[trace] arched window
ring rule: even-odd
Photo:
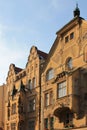
[[[66,69],[72,69],[73,68],[72,59],[70,56],[66,61]]]
[[[47,81],[53,78],[54,76],[54,70],[52,69],[50,69],[47,71],[46,78]]]
[[[32,89],[32,82],[33,81],[29,80],[29,89]]]
[[[32,82],[33,86],[34,89],[36,86],[36,78],[34,77]]]

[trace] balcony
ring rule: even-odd
[[[78,113],[79,111],[79,96],[72,94],[70,95],[65,96],[61,98],[59,98],[57,99],[55,103],[54,101],[53,108],[52,106],[54,113],[55,116],[59,116],[62,111],[70,111],[74,113]]]

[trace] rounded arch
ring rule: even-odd
[[[54,76],[54,70],[55,69],[51,68],[47,70],[46,75],[46,79],[47,81],[53,78]]]

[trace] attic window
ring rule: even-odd
[[[70,35],[70,39],[71,41],[74,37],[74,33],[73,31]]]
[[[69,40],[69,36],[66,36],[65,38],[65,42],[66,44]]]

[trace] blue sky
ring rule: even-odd
[[[17,66],[23,68],[25,68],[25,64],[26,65],[29,53],[31,47],[34,45],[38,47],[38,49],[42,50],[48,53],[56,37],[56,32],[63,26],[73,18],[73,10],[75,9],[76,5],[76,0],[0,0],[0,59],[0,84],[6,83],[5,82],[9,68],[9,66],[12,62],[13,63]],[[87,0],[78,0],[78,4],[81,12],[81,17],[87,19],[87,13],[86,8],[87,10]]]

